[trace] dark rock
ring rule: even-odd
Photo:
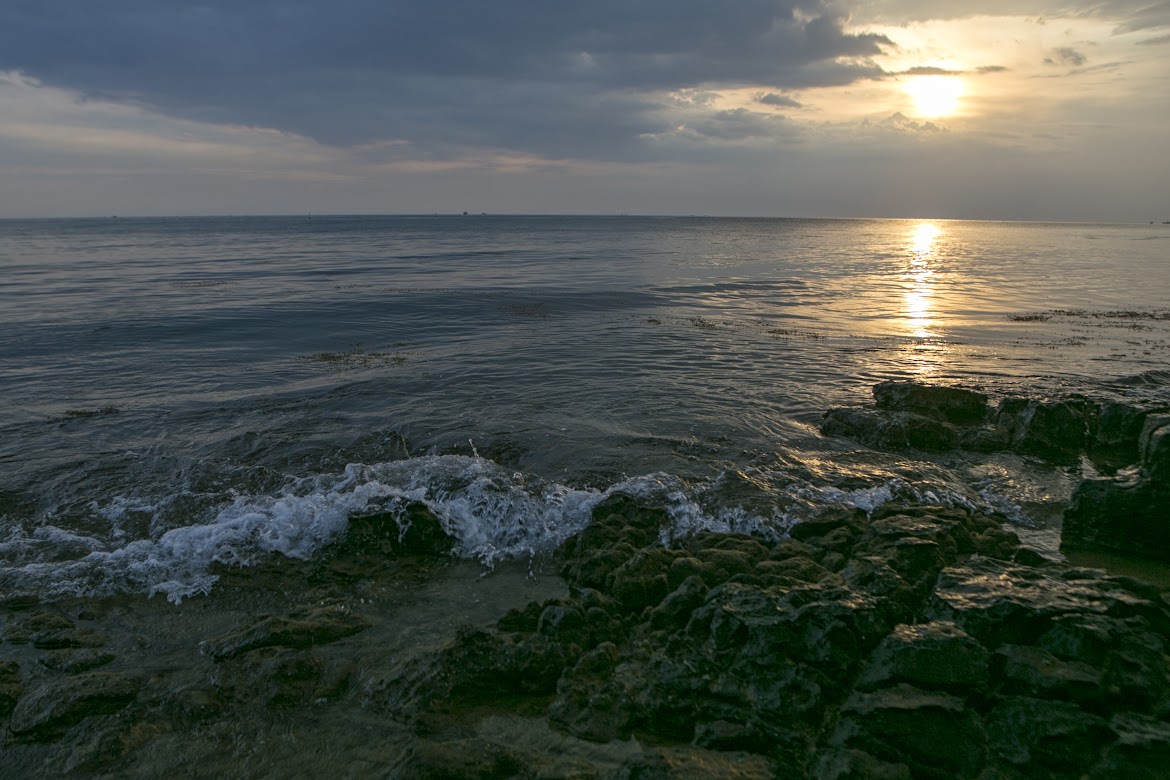
[[[1085,663],[1077,661],[1062,661],[1040,647],[1005,645],[995,651],[995,664],[996,676],[1004,681],[1005,689],[1040,697],[1053,697],[1076,701],[1100,699],[1103,693],[1101,687],[1102,673]]]
[[[49,670],[72,674],[77,674],[104,666],[114,661],[116,657],[112,653],[92,650],[82,650],[80,651],[56,651],[47,654],[40,659],[40,664]]]
[[[650,613],[650,624],[657,628],[670,628],[679,629],[685,626],[693,611],[702,605],[709,590],[700,577],[692,576],[686,579]]]
[[[263,618],[250,625],[203,644],[203,651],[218,661],[235,657],[241,654],[267,647],[278,647],[303,648],[330,643],[359,632],[369,627],[370,623],[363,617],[352,612],[344,606],[332,605],[289,614],[285,616]]]
[[[861,750],[831,749],[823,752],[817,762],[813,775],[818,780],[912,780],[910,769],[906,764],[881,761]]]
[[[532,778],[537,776],[529,772],[521,752],[479,738],[464,738],[445,740],[423,740],[415,748],[408,764],[401,777],[421,780],[435,778],[447,780],[511,780],[515,778]]]
[[[1097,466],[1111,471],[1138,462],[1140,455],[1140,443],[1142,429],[1149,411],[1126,404],[1104,400],[1099,406],[1092,427],[1092,439],[1090,443],[1089,453]]]
[[[1096,414],[1096,408],[1083,397],[1051,401],[1029,400],[1017,411],[1017,403],[1001,402],[997,415],[997,422],[1011,430],[1011,449],[1024,454],[1033,455],[1054,463],[1067,464],[1075,463],[1082,452],[1088,449],[1090,425]]]
[[[454,545],[454,540],[447,532],[438,517],[420,502],[410,502],[397,511],[352,516],[349,520],[346,536],[334,553],[338,555],[373,554],[382,556],[409,555],[435,556],[448,554]]]
[[[987,684],[989,676],[989,652],[976,641],[952,623],[936,621],[918,625],[899,625],[882,642],[872,656],[859,684],[869,688],[904,682],[923,688],[959,689],[981,688]]]
[[[1106,749],[1100,761],[1088,774],[1089,780],[1161,780],[1170,774],[1170,723],[1125,713],[1113,717],[1109,725],[1118,736],[1117,741]]]
[[[23,691],[23,685],[19,666],[16,662],[9,660],[0,660],[0,717],[4,717],[12,712]]]
[[[661,747],[648,749],[625,763],[615,776],[624,780],[772,780],[778,776],[776,767],[764,757],[744,753],[718,752],[691,747]]]
[[[1062,616],[1072,614],[1105,615],[1123,617],[1139,612],[1163,623],[1166,619],[1164,610],[1156,604],[1132,592],[1114,578],[1069,572],[1062,578],[1054,577],[1042,570],[980,556],[973,556],[965,562],[949,567],[940,573],[927,613],[937,619],[951,620],[986,646],[997,647],[1002,644],[1032,644],[1051,627],[1053,621]]]
[[[105,637],[93,630],[82,628],[42,632],[32,638],[32,643],[35,648],[46,650],[52,650],[76,648],[91,648],[102,647],[106,641]]]
[[[894,451],[917,450],[928,452],[941,452],[954,449],[960,440],[957,429],[951,423],[914,413],[877,410],[834,409],[826,413],[821,428],[823,434],[846,436],[873,447]]]
[[[833,739],[838,746],[858,749],[892,764],[904,763],[909,767],[912,777],[941,778],[974,778],[985,765],[987,746],[983,727],[977,715],[965,707],[962,699],[942,693],[928,693],[906,685],[873,692],[854,694],[842,708],[842,720]]]
[[[1062,547],[1070,549],[1094,547],[1118,550],[1126,553],[1170,561],[1170,415],[1151,415],[1146,418],[1141,437],[1140,462],[1138,470],[1127,470],[1114,477],[1084,480],[1076,489],[1064,517]]]
[[[636,552],[613,570],[606,580],[605,590],[630,611],[639,613],[643,608],[655,606],[671,591],[668,575],[672,563],[681,553],[658,546],[652,546]]]
[[[128,675],[98,672],[91,673],[54,679],[32,689],[21,698],[12,713],[9,728],[13,735],[24,740],[41,741],[54,739],[71,726],[90,716],[112,713],[125,707],[137,697],[141,681]]]
[[[1072,703],[1010,696],[997,705],[989,714],[987,726],[990,750],[999,758],[1011,764],[1032,768],[1032,776],[1040,767],[1063,773],[1059,776],[1076,776],[1095,763],[1103,747],[1112,741],[1113,735],[1106,721],[1101,718],[1083,711]]]
[[[988,399],[985,395],[966,389],[899,381],[887,381],[874,386],[873,391],[877,408],[892,411],[911,412],[957,425],[971,425],[983,422],[988,413]]]
[[[557,685],[557,695],[548,712],[550,723],[573,735],[590,741],[599,742],[628,738],[631,730],[632,708],[629,691],[624,684],[624,675],[615,674],[622,661],[621,653],[615,644],[607,642],[582,655],[575,666],[566,672]]]
[[[62,615],[50,612],[37,612],[20,616],[9,621],[4,630],[4,638],[14,644],[24,644],[33,643],[48,637],[67,635],[76,630],[73,621]]]

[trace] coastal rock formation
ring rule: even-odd
[[[1062,548],[1099,548],[1170,561],[1170,415],[1157,408],[1144,408],[1106,400],[1094,400],[1081,396],[1044,400],[1008,397],[993,406],[987,396],[967,389],[931,386],[910,382],[884,382],[873,387],[875,402],[872,408],[843,408],[827,411],[821,428],[824,434],[846,436],[885,450],[937,452],[960,449],[978,452],[1012,452],[1032,456],[1057,465],[1071,466],[1084,456],[1107,475],[1081,481],[1065,513]]]
[[[874,447],[896,451],[913,450],[932,452],[962,449],[978,452],[1012,452],[1037,457],[1056,464],[1073,464],[1084,454],[1101,468],[1110,472],[1137,461],[1139,436],[1150,410],[1113,401],[1095,400],[1080,396],[1052,399],[1004,398],[993,406],[988,396],[974,391],[912,382],[887,381],[874,386],[875,405],[871,408],[838,408],[827,411],[822,424],[822,433],[849,437]]]
[[[158,761],[200,736],[231,741],[258,723],[298,724],[297,740],[315,731],[323,714],[362,724],[354,739],[370,749],[367,772],[403,778],[962,778],[1159,778],[1170,763],[1170,592],[1126,578],[1049,562],[1025,551],[996,518],[963,509],[890,503],[872,510],[831,511],[796,525],[783,540],[745,534],[702,532],[678,538],[665,506],[615,493],[598,505],[586,530],[564,543],[554,558],[562,581],[527,604],[423,644],[417,653],[383,662],[397,603],[444,566],[442,524],[420,506],[406,532],[393,516],[368,515],[318,560],[282,561],[224,575],[221,593],[233,617],[211,607],[188,629],[200,606],[159,604],[164,629],[150,639],[109,630],[130,616],[97,604],[23,603],[1,614],[0,728],[14,775],[159,776]],[[101,647],[38,638],[66,636],[85,621],[103,629]],[[138,655],[169,643],[172,661],[140,670]],[[377,612],[362,599],[390,588],[394,593]],[[429,611],[397,625],[420,633]],[[263,597],[280,609],[250,606]]]
[[[1062,545],[1069,548],[1088,547],[1101,547],[1170,561],[1170,415],[1160,414],[1147,416],[1140,438],[1140,461],[1132,468],[1112,477],[1085,480],[1077,488],[1066,512]]]
[[[938,507],[887,506],[873,513],[841,512],[794,528],[792,537],[774,545],[752,536],[700,533],[666,548],[657,540],[665,513],[629,497],[615,496],[597,508],[592,526],[562,549],[562,573],[574,589],[568,598],[532,604],[503,618],[494,632],[477,631],[462,636],[402,689],[382,693],[396,706],[412,700],[429,739],[445,740],[486,708],[505,705],[526,712],[543,712],[554,727],[577,739],[610,744],[633,738],[665,747],[681,769],[652,776],[699,776],[710,754],[752,756],[781,777],[973,778],[982,776],[1117,777],[1122,767],[1155,767],[1170,748],[1170,613],[1164,593],[1134,581],[1047,563],[1035,567],[993,517]],[[431,776],[440,769],[432,752],[419,751],[408,776]],[[524,752],[510,748],[508,766],[526,767]]]

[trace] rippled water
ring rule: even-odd
[[[678,526],[783,528],[822,507],[925,491],[938,501],[994,503],[1026,526],[1066,494],[1076,475],[1013,462],[924,462],[871,453],[817,434],[818,416],[830,406],[865,403],[874,382],[902,377],[985,388],[993,394],[1067,392],[1170,398],[1170,227],[953,222],[483,216],[0,221],[0,583],[15,588],[160,591],[178,597],[209,588],[205,563],[279,552],[304,556],[343,530],[349,512],[410,498],[429,501],[459,535],[463,553],[488,561],[538,551],[577,529],[607,489],[652,493],[672,502]]]

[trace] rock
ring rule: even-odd
[[[332,605],[289,614],[285,616],[262,618],[250,625],[203,644],[203,651],[218,661],[229,659],[260,648],[273,647],[303,648],[330,643],[359,632],[369,627],[370,623],[363,617],[340,605]]]
[[[1075,614],[1100,615],[1123,617],[1139,613],[1164,625],[1167,617],[1162,607],[1130,590],[1116,578],[1105,577],[1099,572],[1066,572],[1064,577],[1056,578],[1043,570],[976,555],[964,562],[944,569],[939,576],[927,613],[932,618],[952,621],[987,647],[997,647],[1002,644],[1034,644],[1061,616]]]
[[[33,643],[48,637],[67,635],[75,630],[74,622],[60,614],[49,612],[37,612],[20,616],[9,621],[4,630],[4,638],[14,644],[24,644]]]
[[[662,747],[648,749],[638,756],[627,761],[615,776],[624,780],[772,780],[778,775],[773,763],[761,756],[744,753],[711,751],[692,747]]]
[[[1102,697],[1102,673],[1085,663],[1077,661],[1062,661],[1043,648],[1013,645],[1004,645],[996,650],[994,659],[996,676],[1004,681],[1006,689],[1040,697],[1052,697],[1076,701],[1096,700]]]
[[[988,413],[988,398],[983,394],[964,389],[902,381],[887,381],[874,386],[873,393],[878,409],[914,413],[956,425],[971,425],[983,422]]]
[[[92,672],[85,674],[54,679],[35,687],[21,698],[11,715],[9,729],[14,736],[24,740],[41,741],[54,739],[71,726],[90,716],[112,713],[122,709],[136,698],[141,684],[137,678],[123,674]]]
[[[989,652],[952,622],[933,621],[918,625],[899,625],[882,642],[872,656],[859,681],[860,686],[871,688],[903,682],[923,688],[964,690],[986,686],[989,678]]]
[[[449,554],[455,542],[443,526],[438,517],[420,502],[410,502],[397,511],[351,516],[345,538],[334,552],[338,555],[371,554],[387,556],[398,555],[414,555],[435,556]]]
[[[40,664],[49,670],[72,674],[77,674],[104,666],[114,661],[116,657],[112,653],[92,650],[69,651],[62,650],[48,653],[39,660]]]
[[[407,766],[401,777],[421,780],[433,778],[448,780],[505,780],[513,778],[536,778],[535,774],[528,771],[522,753],[483,739],[473,738],[444,740],[423,740],[415,748]]]
[[[917,450],[928,452],[940,452],[954,449],[959,441],[958,431],[953,425],[945,421],[914,413],[877,410],[833,409],[825,414],[820,430],[826,435],[846,436],[873,447],[894,451]]]
[[[1007,399],[998,407],[997,424],[1011,429],[1011,449],[1022,454],[1033,455],[1054,463],[1073,464],[1088,447],[1089,441],[1090,421],[1096,417],[1096,408],[1083,397],[1051,401],[1027,400],[1022,409],[1018,408],[1018,399]]]
[[[908,765],[912,777],[972,778],[978,775],[986,760],[986,738],[981,721],[975,713],[965,708],[963,700],[947,694],[925,692],[905,684],[871,693],[854,694],[842,708],[842,719],[833,740],[837,746],[859,749],[885,762]]]
[[[1118,736],[1118,740],[1106,749],[1100,761],[1088,774],[1089,780],[1161,780],[1166,777],[1170,768],[1170,723],[1125,713],[1114,716],[1109,723],[1110,727]]]
[[[628,738],[631,730],[632,707],[630,693],[625,684],[624,675],[616,673],[623,660],[618,647],[612,643],[605,642],[581,656],[576,665],[565,673],[557,685],[557,695],[548,711],[550,723],[579,738],[595,742],[607,742],[611,740]]]
[[[826,411],[822,423],[823,434],[846,436],[878,449],[938,452],[957,448],[977,452],[1016,452],[1066,466],[1074,465],[1082,455],[1089,456],[1100,469],[1110,473],[1139,459],[1139,439],[1150,410],[1110,400],[1095,400],[1077,395],[1053,399],[1003,398],[992,411],[986,395],[971,390],[901,381],[887,381],[874,386],[874,408],[839,408]]]
[[[0,660],[0,717],[5,717],[12,712],[23,691],[23,685],[19,666],[15,661],[7,660]]]
[[[812,776],[820,780],[912,780],[910,769],[906,764],[881,761],[863,751],[838,749],[824,751],[819,758]]]
[[[1126,404],[1110,401],[1102,401],[1099,406],[1092,427],[1092,437],[1088,451],[1097,467],[1113,471],[1137,462],[1140,458],[1140,443],[1143,426],[1149,411]]]
[[[1071,703],[1012,696],[997,704],[989,715],[987,727],[990,750],[994,755],[1013,765],[1030,768],[1032,777],[1041,767],[1073,778],[1095,763],[1102,749],[1114,737],[1106,721],[1099,717],[1088,713]]]
[[[1170,415],[1148,415],[1141,433],[1140,461],[1138,470],[1126,470],[1114,477],[1084,480],[1076,489],[1064,516],[1062,548],[1073,549],[1090,547],[1111,549],[1170,562]]]
[[[685,626],[694,610],[701,606],[709,590],[701,578],[694,576],[689,576],[652,611],[650,617],[650,624],[657,628],[669,628],[680,629]]]

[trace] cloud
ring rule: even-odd
[[[790,97],[769,92],[759,95],[755,98],[756,102],[769,106],[798,108],[803,107],[801,103]]]
[[[1061,47],[1054,50],[1052,57],[1045,58],[1044,63],[1051,65],[1069,65],[1075,67],[1082,67],[1087,61],[1086,56],[1070,47]]]
[[[388,138],[409,139],[434,150],[470,146],[512,149],[554,157],[635,158],[645,152],[638,139],[668,129],[661,112],[663,92],[709,86],[769,85],[779,89],[848,84],[881,71],[866,60],[893,43],[879,34],[846,32],[845,21],[822,0],[595,0],[589,3],[551,3],[540,0],[398,0],[349,0],[290,3],[285,0],[207,0],[197,5],[175,0],[107,0],[99,4],[72,0],[14,0],[0,6],[0,69],[20,70],[49,84],[113,100],[140,102],[179,117],[214,122],[272,127],[332,145],[354,145]]]

